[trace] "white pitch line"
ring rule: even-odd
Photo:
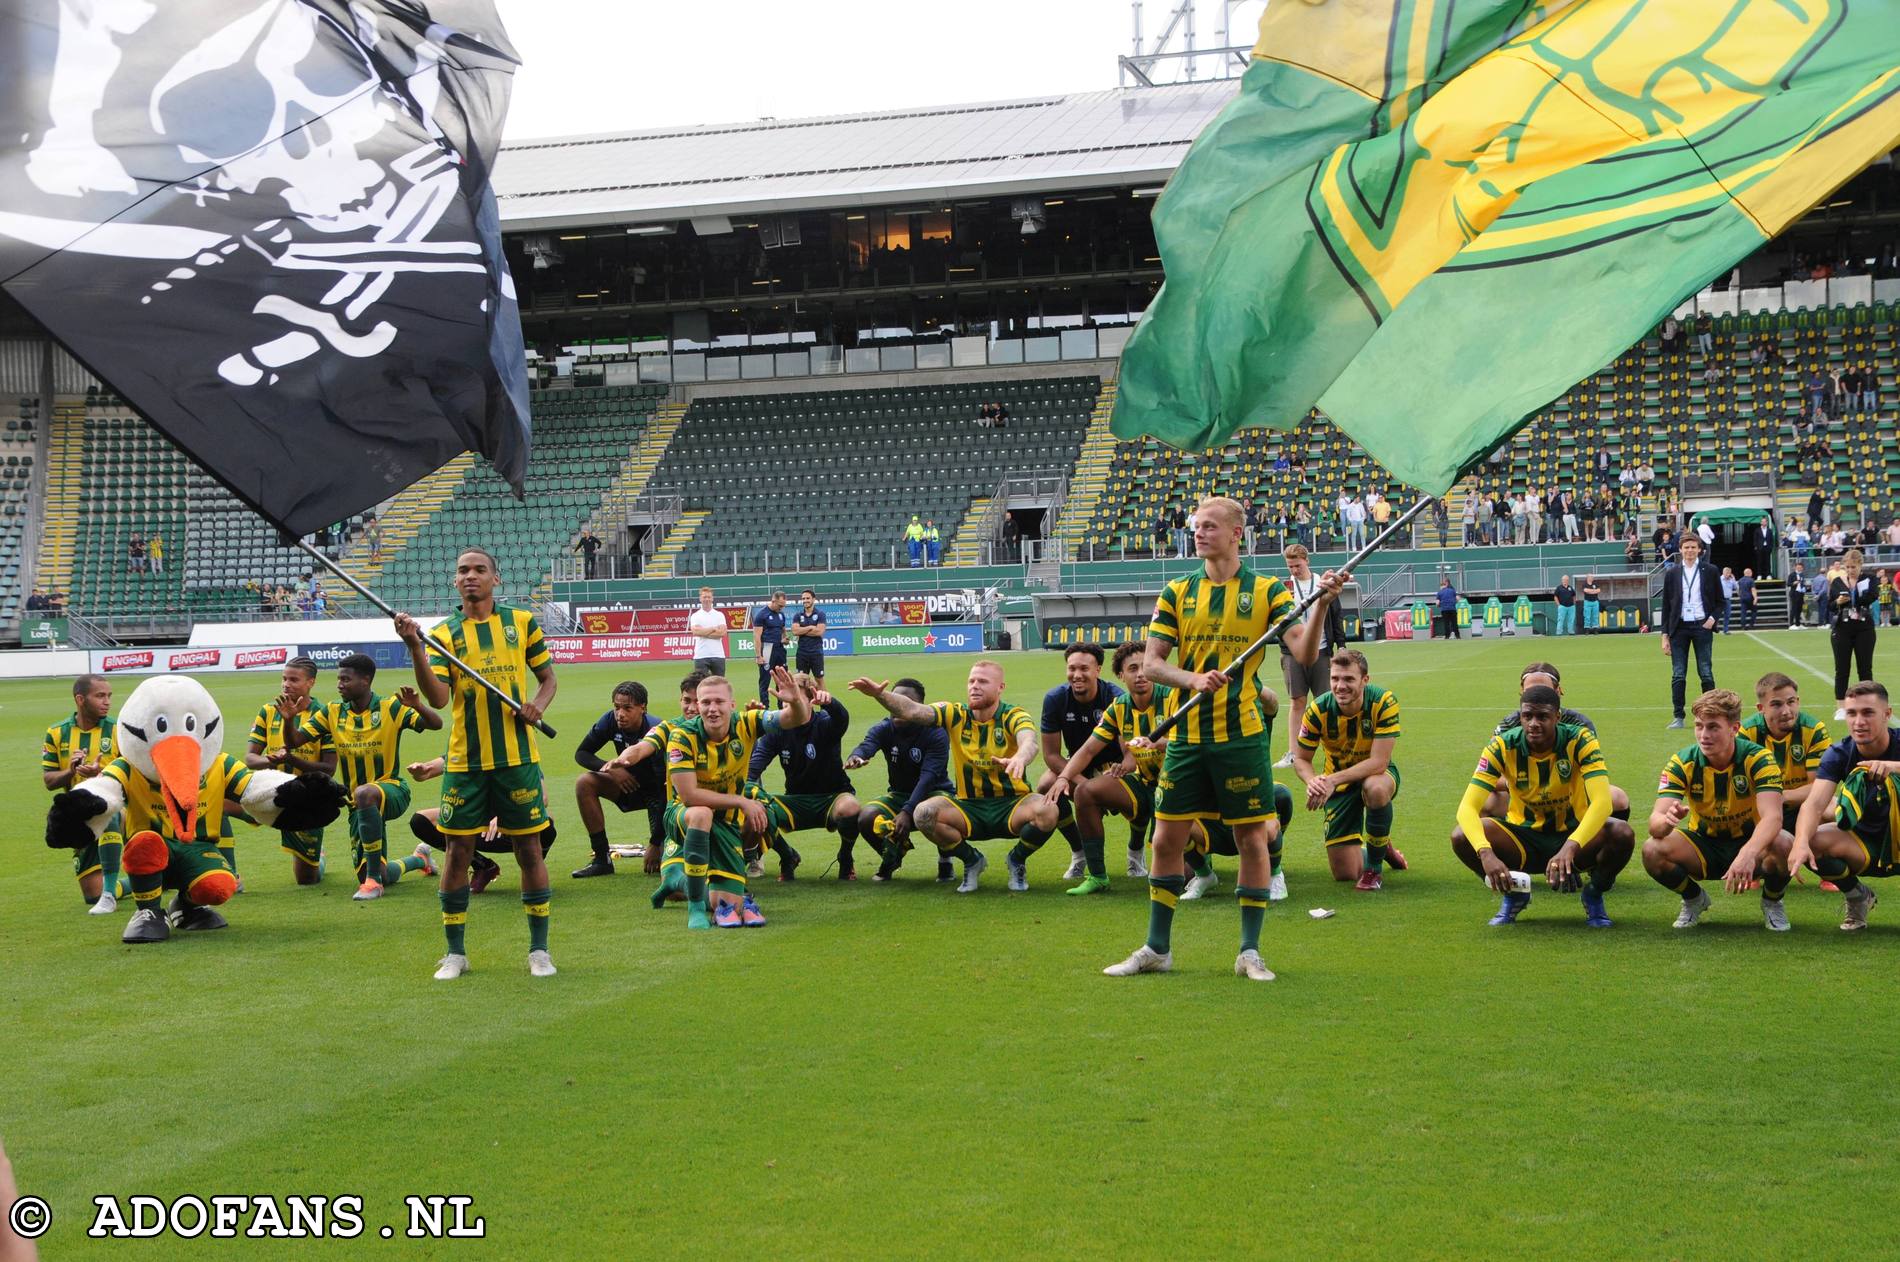
[[[1797,657],[1777,647],[1764,639],[1757,632],[1745,631],[1746,636],[1787,661],[1804,669],[1826,683],[1832,685],[1833,677],[1805,660]]]

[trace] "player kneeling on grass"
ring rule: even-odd
[[[372,689],[377,666],[366,654],[352,654],[338,663],[336,679],[340,700],[306,712],[287,696],[279,704],[286,750],[294,750],[309,742],[328,749],[321,770],[338,773],[351,802],[350,831],[359,889],[352,896],[357,902],[377,899],[406,872],[419,870],[434,876],[434,864],[426,853],[386,859],[386,827],[407,813],[412,795],[401,774],[399,751],[402,733],[441,730],[443,722],[412,687],[399,688],[394,698],[381,698]]]
[[[1392,803],[1400,787],[1400,775],[1391,755],[1401,730],[1398,698],[1388,689],[1368,683],[1369,667],[1364,654],[1348,648],[1333,655],[1329,676],[1331,691],[1308,702],[1295,749],[1294,768],[1306,786],[1307,809],[1326,811],[1325,849],[1334,880],[1354,882],[1359,891],[1381,890],[1382,870],[1388,861],[1396,872],[1406,870],[1408,861],[1390,841],[1394,815]],[[1322,775],[1315,770],[1314,755],[1323,747],[1327,756],[1327,772]]]
[[[1046,768],[1034,788],[1047,797],[1058,775],[1096,732],[1109,706],[1123,695],[1114,683],[1101,679],[1105,655],[1099,644],[1073,643],[1063,648],[1066,682],[1048,690],[1043,699],[1040,727],[1041,755]],[[1071,862],[1063,880],[1081,879],[1088,870],[1079,824],[1069,809],[1059,806],[1058,830],[1071,847]],[[1096,742],[1094,758],[1082,767],[1071,786],[1080,785],[1082,777],[1100,775],[1123,761],[1124,751],[1118,743]],[[1146,876],[1142,855],[1148,819],[1137,818],[1129,841],[1128,876]]]
[[[1538,661],[1527,664],[1520,676],[1520,691],[1538,686],[1550,687],[1562,700],[1563,692],[1558,668],[1550,663]],[[1481,813],[1485,818],[1504,818],[1509,811],[1509,791],[1501,785],[1487,800]],[[1597,731],[1596,725],[1587,714],[1563,705],[1559,710],[1557,720],[1558,724],[1582,728],[1595,735]],[[1631,816],[1631,804],[1626,791],[1613,783],[1609,787],[1612,805],[1611,818],[1628,823]],[[1499,721],[1493,735],[1503,735],[1519,726],[1521,719],[1519,709],[1514,708]]]
[[[1240,851],[1232,828],[1216,819],[1195,823],[1184,858],[1190,877],[1180,897],[1181,901],[1200,900],[1218,889],[1219,879],[1212,863],[1213,856],[1239,857]],[[1294,802],[1290,789],[1275,782],[1273,786],[1274,824],[1269,830],[1268,851],[1271,879],[1269,886],[1269,901],[1283,901],[1288,895],[1281,864],[1284,842],[1294,814]]]
[[[612,801],[622,814],[643,809],[648,813],[649,834],[647,850],[657,856],[664,844],[664,813],[668,798],[662,773],[663,759],[637,774],[632,767],[601,760],[597,751],[611,742],[616,759],[636,745],[657,725],[648,714],[648,691],[642,683],[628,679],[616,685],[611,697],[611,709],[597,720],[576,746],[575,759],[584,769],[575,784],[577,807],[593,855],[588,863],[570,873],[576,880],[615,874],[601,801]]]
[[[1226,497],[1210,497],[1197,507],[1194,536],[1203,571],[1171,581],[1157,600],[1148,635],[1143,677],[1182,696],[1201,692],[1170,733],[1157,786],[1147,941],[1127,958],[1102,970],[1109,976],[1170,971],[1173,912],[1186,883],[1185,854],[1196,822],[1218,821],[1232,828],[1240,861],[1238,894],[1242,944],[1233,971],[1248,980],[1269,981],[1275,977],[1260,958],[1258,942],[1269,900],[1271,838],[1275,830],[1270,721],[1258,700],[1259,651],[1242,658],[1295,603],[1279,579],[1256,573],[1242,563],[1243,517],[1238,503]],[[1303,664],[1316,660],[1322,621],[1342,585],[1338,574],[1323,575],[1307,621],[1284,635],[1291,654]],[[1179,665],[1167,660],[1178,649]]]
[[[1512,924],[1531,901],[1530,891],[1511,888],[1511,871],[1541,867],[1552,890],[1574,890],[1581,873],[1581,899],[1590,927],[1611,926],[1603,898],[1633,854],[1635,834],[1627,823],[1612,818],[1609,773],[1595,735],[1587,728],[1562,722],[1561,698],[1554,688],[1537,684],[1522,691],[1517,724],[1493,736],[1478,761],[1459,807],[1451,844],[1458,859],[1504,897],[1491,925]],[[1502,818],[1486,818],[1480,813],[1493,794],[1500,792],[1508,799]]]
[[[684,809],[682,817],[689,929],[764,925],[762,913],[747,891],[743,853],[747,836],[763,838],[769,833],[768,810],[764,803],[745,793],[748,766],[755,745],[763,734],[777,729],[802,727],[810,718],[810,703],[781,665],[771,672],[779,695],[786,703],[782,709],[735,711],[731,683],[722,676],[709,676],[698,686],[698,716],[684,721],[668,738],[668,773]],[[709,916],[708,889],[714,903]]]
[[[819,828],[839,833],[838,880],[856,881],[853,849],[858,836],[860,805],[843,767],[842,741],[849,728],[849,715],[843,703],[820,689],[812,676],[796,676],[793,687],[803,693],[812,710],[805,726],[767,731],[754,748],[748,768],[748,782],[759,784],[766,768],[776,758],[782,765],[786,793],[767,796],[774,836]],[[781,879],[792,879],[782,859]]]
[[[1002,665],[986,659],[971,665],[966,684],[966,703],[940,702],[926,706],[881,683],[861,677],[850,684],[853,689],[879,702],[901,724],[942,727],[950,740],[953,757],[951,792],[926,799],[916,810],[917,828],[945,854],[964,864],[959,893],[975,892],[988,861],[972,841],[1018,837],[1008,859],[1011,890],[1027,890],[1025,861],[1056,830],[1057,804],[1032,791],[1024,777],[1038,750],[1035,724],[1026,712],[1001,698],[1005,682]]]
[[[1131,839],[1137,843],[1153,818],[1154,790],[1165,757],[1166,737],[1157,742],[1148,739],[1158,723],[1171,712],[1173,689],[1151,683],[1144,677],[1145,647],[1130,642],[1116,649],[1112,669],[1126,691],[1112,699],[1089,735],[1047,783],[1048,796],[1057,802],[1070,795],[1085,868],[1082,882],[1067,893],[1083,896],[1110,888],[1105,855],[1105,816],[1114,814],[1131,820]],[[1130,849],[1129,875],[1147,875],[1138,850]],[[1105,753],[1120,756],[1103,764]],[[1072,645],[1071,660],[1075,660],[1077,647]]]
[[[684,902],[686,898],[683,809],[675,788],[669,777],[665,783],[666,800],[662,817],[663,848],[650,845],[644,856],[644,870],[647,875],[659,875],[662,880],[650,898],[656,910],[671,902]],[[668,742],[674,733],[688,720],[698,716],[698,686],[708,675],[696,669],[682,679],[679,686],[680,718],[663,721],[651,727],[640,740],[610,761],[609,768],[631,771],[650,762],[664,769]]]
[[[75,679],[72,690],[75,709],[72,717],[47,727],[43,741],[41,767],[44,786],[50,792],[59,793],[73,788],[98,775],[114,756],[114,721],[110,716],[112,685],[104,676],[85,674]],[[121,885],[120,872],[124,837],[118,820],[108,821],[97,841],[75,847],[73,869],[89,914],[104,915],[115,913]]]
[[[1829,746],[1826,723],[1802,711],[1797,683],[1785,674],[1771,672],[1758,679],[1756,712],[1747,716],[1741,727],[1741,736],[1766,748],[1777,763],[1782,779],[1782,829],[1792,838],[1796,834],[1800,812],[1815,789],[1814,777]],[[1832,892],[1834,885],[1824,882],[1824,887]]]
[[[491,819],[483,833],[479,835],[470,864],[470,891],[472,895],[481,895],[501,872],[500,866],[490,855],[514,853],[511,840],[500,833],[500,819]],[[410,814],[410,830],[419,841],[413,856],[434,865],[432,851],[447,851],[447,840],[438,825],[440,807],[419,809]],[[440,756],[432,760],[408,764],[407,771],[416,784],[440,777],[444,773],[445,759]],[[539,834],[540,849],[544,860],[557,836],[557,826],[550,820]]]
[[[1849,686],[1843,705],[1849,736],[1828,749],[1815,772],[1812,790],[1801,810],[1788,859],[1792,870],[1810,865],[1846,896],[1841,930],[1853,932],[1863,929],[1878,898],[1860,877],[1889,875],[1894,865],[1894,838],[1878,831],[1883,812],[1868,794],[1900,773],[1900,730],[1891,727],[1892,713],[1888,692],[1879,682],[1865,681]],[[1829,802],[1837,805],[1838,823],[1824,822]],[[1865,775],[1853,794],[1846,791],[1857,770]]]
[[[252,726],[245,764],[253,769],[273,769],[295,774],[314,773],[326,774],[335,767],[327,740],[306,741],[298,755],[289,753],[284,734],[312,710],[311,696],[319,669],[312,658],[301,656],[289,659],[281,670],[281,693],[259,709]],[[293,880],[299,885],[316,885],[323,876],[323,831],[280,832],[280,847],[292,857]]]
[[[1764,747],[1739,737],[1741,708],[1738,694],[1720,689],[1703,693],[1691,706],[1697,743],[1673,755],[1663,771],[1642,854],[1645,869],[1659,883],[1681,895],[1683,904],[1674,926],[1679,929],[1694,927],[1712,902],[1696,880],[1721,878],[1730,894],[1741,893],[1761,881],[1763,921],[1770,930],[1785,931],[1790,928],[1782,898],[1791,877],[1789,858],[1792,841],[1781,829],[1781,779],[1775,760]]]
[[[890,717],[876,722],[843,765],[846,771],[857,770],[881,752],[887,761],[888,790],[864,803],[859,816],[859,831],[879,852],[882,860],[873,880],[890,881],[912,846],[910,839],[919,807],[931,797],[952,790],[948,774],[950,752],[948,738],[940,727],[901,723]],[[919,704],[925,700],[924,686],[916,679],[904,678],[891,685],[891,691]],[[955,879],[951,859],[939,853],[938,881]]]

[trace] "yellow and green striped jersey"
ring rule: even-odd
[[[1150,736],[1154,729],[1173,709],[1171,701],[1173,690],[1165,685],[1155,685],[1148,709],[1137,708],[1128,693],[1118,697],[1104,713],[1092,735],[1104,741],[1120,743],[1126,753],[1129,741],[1136,737]],[[1165,755],[1165,747],[1134,751],[1136,773],[1142,782],[1151,785],[1156,783]]]
[[[70,768],[74,754],[80,755],[82,764],[96,764],[102,766],[112,760],[115,754],[116,720],[108,715],[91,729],[81,727],[76,713],[72,717],[48,727],[43,738],[41,767],[44,772],[60,772]]]
[[[1770,733],[1765,715],[1758,712],[1748,716],[1741,725],[1741,736],[1768,749],[1778,766],[1784,792],[1799,788],[1812,780],[1829,745],[1826,723],[1803,711],[1798,713],[1796,724],[1786,737],[1775,737]]]
[[[552,659],[538,623],[530,612],[498,603],[489,619],[474,620],[458,612],[430,631],[430,666],[436,678],[450,682],[453,690],[448,721],[451,730],[446,770],[461,772],[539,763],[533,729],[485,689],[451,665],[435,646],[443,646],[519,703],[528,700],[537,688],[534,672],[548,666]]]
[[[1891,845],[1900,845],[1900,777],[1873,775],[1858,767],[1843,780],[1836,792],[1837,822],[1842,829],[1864,833],[1871,838],[1885,835]]]
[[[1470,783],[1492,793],[1502,784],[1508,793],[1507,822],[1553,833],[1570,833],[1587,808],[1586,782],[1600,779],[1607,782],[1609,774],[1596,736],[1585,727],[1559,724],[1552,752],[1540,756],[1532,752],[1521,726],[1493,736],[1478,761]]]
[[[942,727],[950,739],[953,759],[951,777],[955,796],[972,799],[1022,796],[1032,791],[1022,779],[1012,779],[995,760],[1012,758],[1017,752],[1020,733],[1035,733],[1037,726],[1025,710],[1005,701],[1000,703],[989,721],[976,721],[966,703],[941,702],[930,705],[935,725]]]
[[[665,765],[668,757],[668,745],[671,737],[687,720],[682,717],[662,721],[654,725],[640,738],[640,742],[651,747],[654,752],[648,757],[658,757]],[[664,777],[666,784],[666,801],[670,804],[678,802],[678,795],[669,773]]]
[[[284,733],[286,722],[273,701],[265,703],[256,715],[250,732],[249,741],[260,746],[260,753],[267,756],[285,751]],[[299,748],[297,756],[308,761],[317,761],[332,749],[327,737],[322,737],[313,742],[308,740]],[[301,722],[315,712],[315,705],[305,710],[294,722]]]
[[[1213,583],[1203,573],[1172,580],[1158,598],[1147,634],[1176,648],[1175,662],[1183,669],[1195,673],[1224,668],[1295,604],[1291,593],[1277,577],[1260,575],[1243,564],[1232,581]],[[1255,678],[1264,653],[1251,656],[1237,676],[1184,719],[1172,737],[1190,744],[1218,742],[1265,732],[1265,722]]]
[[[312,711],[301,721],[302,732],[332,745],[337,753],[337,776],[347,790],[379,781],[401,781],[400,741],[404,731],[426,732],[420,712],[394,698],[384,698],[372,693],[364,710],[358,712],[341,700],[331,701]]]
[[[1359,712],[1350,716],[1342,714],[1333,693],[1329,692],[1310,700],[1302,717],[1298,742],[1309,758],[1322,747],[1326,750],[1329,771],[1341,771],[1368,758],[1375,740],[1398,738],[1401,734],[1399,702],[1389,689],[1368,683],[1364,688]]]
[[[1738,737],[1730,767],[1713,768],[1698,746],[1691,746],[1672,756],[1661,775],[1657,796],[1685,801],[1691,811],[1681,826],[1714,836],[1737,838],[1750,834],[1758,819],[1756,795],[1762,792],[1782,792],[1782,781],[1774,758],[1766,749],[1749,740]]]
[[[196,830],[192,838],[177,838],[165,807],[161,787],[129,764],[122,756],[102,768],[101,777],[111,778],[122,786],[126,796],[123,831],[127,839],[144,830],[156,831],[168,841],[214,841],[230,835],[224,809],[227,799],[239,800],[247,790],[254,772],[228,753],[220,753],[200,782]]]
[[[712,792],[734,795],[742,795],[753,750],[762,734],[777,728],[779,711],[745,710],[732,713],[728,735],[721,740],[708,736],[701,718],[675,720],[667,738],[666,750],[668,781],[677,772],[691,770],[699,786]],[[731,823],[741,818],[735,809],[720,814]]]

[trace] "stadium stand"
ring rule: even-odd
[[[21,580],[24,534],[29,515],[28,497],[31,489],[35,458],[36,426],[35,403],[19,399],[15,415],[7,420],[0,441],[0,624],[13,623],[20,615],[29,592]]]
[[[677,437],[652,475],[652,485],[681,494],[687,507],[707,513],[693,529],[690,544],[671,554],[669,574],[759,571],[769,550],[776,568],[792,569],[795,555],[843,569],[867,565],[886,566],[912,515],[935,522],[947,543],[973,500],[995,491],[1004,474],[1063,473],[1073,466],[1095,407],[1099,378],[1063,377],[811,393],[720,396],[695,400]],[[1002,402],[1010,411],[1006,428],[989,430],[975,424],[978,406],[985,401]]]
[[[425,515],[406,546],[396,546],[385,536],[383,565],[376,575],[378,595],[398,606],[439,613],[453,601],[449,578],[457,552],[468,544],[480,544],[495,552],[509,590],[525,597],[548,577],[551,560],[569,550],[580,527],[592,520],[636,450],[665,390],[654,386],[609,386],[542,390],[533,392],[534,448],[525,485],[526,503],[518,504],[511,490],[485,462],[467,461],[461,479],[436,510]]]

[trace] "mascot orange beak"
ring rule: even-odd
[[[177,840],[188,841],[194,837],[198,822],[201,772],[200,766],[202,750],[197,738],[180,734],[164,738],[151,748],[151,757],[158,776],[165,807]]]

